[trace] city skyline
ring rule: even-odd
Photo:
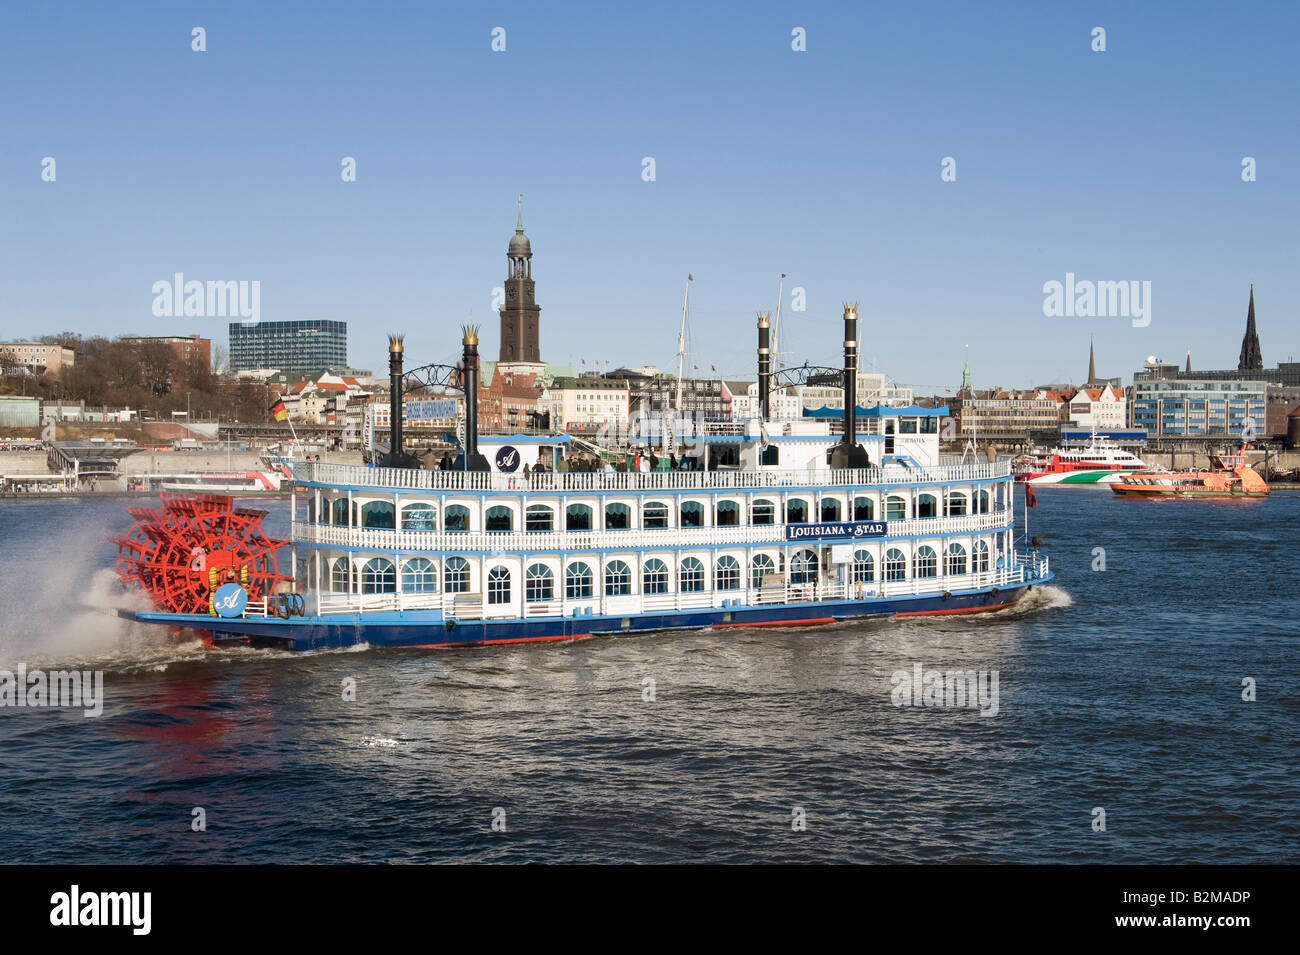
[[[39,80],[32,98],[12,104],[0,168],[12,225],[1,237],[0,338],[29,338],[69,330],[92,336],[202,334],[221,341],[227,321],[155,316],[153,285],[178,273],[202,282],[260,282],[262,321],[348,321],[351,365],[382,370],[386,331],[405,331],[411,356],[437,362],[456,355],[460,323],[482,325],[486,354],[498,352],[496,307],[520,191],[541,309],[541,359],[555,365],[654,365],[673,371],[683,286],[692,273],[688,371],[752,378],[755,312],[775,312],[778,277],[784,272],[783,339],[800,344],[790,363],[837,364],[841,300],[861,301],[863,362],[926,394],[958,387],[967,343],[976,387],[1081,381],[1089,340],[1096,342],[1099,376],[1129,378],[1148,354],[1203,369],[1234,368],[1252,280],[1265,366],[1296,354],[1295,191],[1284,178],[1300,147],[1284,116],[1295,11],[1259,9],[1227,24],[1181,7],[987,10],[819,14],[760,4],[743,18],[669,5],[647,23],[635,11],[591,11],[575,31],[526,6],[503,6],[488,17],[395,4],[387,21],[359,20],[349,33],[241,4],[208,14],[152,7],[80,13],[75,30],[16,9],[0,42],[8,72]],[[1097,282],[1150,282],[1150,320],[1044,317],[1044,285],[1070,275]],[[1258,181],[1242,181],[1244,158],[1258,162]],[[207,49],[192,51],[191,28],[202,25]],[[792,290],[804,289],[808,311],[792,311]],[[506,28],[505,52],[492,51],[494,27]],[[944,158],[955,158],[956,181],[942,181]],[[1095,26],[1106,29],[1106,51],[1093,51]],[[44,158],[57,161],[55,181],[42,181]],[[356,182],[341,179],[344,159],[355,159]],[[806,31],[806,50],[791,49],[794,29]],[[645,158],[654,158],[655,181],[642,180]]]

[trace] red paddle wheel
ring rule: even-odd
[[[292,581],[293,577],[277,573],[276,551],[288,542],[267,537],[260,527],[267,511],[233,507],[234,498],[220,495],[163,495],[158,509],[132,507],[127,510],[136,521],[124,537],[112,540],[118,547],[117,570],[124,584],[139,583],[158,610],[175,613],[210,613],[210,594],[224,582],[239,582],[253,600],[270,594],[277,581]]]

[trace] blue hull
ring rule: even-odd
[[[240,642],[298,650],[342,648],[363,644],[375,647],[448,647],[578,639],[597,635],[713,627],[812,625],[875,616],[956,614],[995,610],[1011,606],[1034,586],[1052,580],[1051,575],[998,590],[952,592],[946,599],[940,595],[779,604],[766,606],[669,611],[634,616],[584,616],[481,620],[451,620],[438,611],[387,612],[283,619],[274,617],[215,618],[207,615],[152,613],[122,614],[132,620],[212,632],[216,643]]]

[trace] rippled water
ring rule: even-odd
[[[601,638],[573,643],[442,651],[358,650],[297,655],[251,650],[210,651],[82,608],[130,601],[117,590],[106,536],[128,525],[122,500],[0,502],[0,664],[105,669],[107,704],[98,720],[74,711],[0,708],[0,860],[45,862],[656,861],[938,861],[1245,862],[1298,860],[1298,662],[1293,555],[1300,528],[1300,493],[1251,502],[1124,502],[1097,488],[1048,488],[1030,518],[1060,578],[1012,611],[972,618],[917,618],[810,629],[726,630]],[[999,712],[891,705],[891,673],[925,667],[999,672]],[[276,502],[270,524],[283,534],[288,506]],[[207,831],[190,831],[193,808],[206,811]],[[1245,677],[1257,680],[1257,702],[1240,698]],[[1095,806],[1106,811],[1106,832],[1091,830]],[[356,680],[356,703],[341,699],[344,679]],[[806,814],[806,831],[791,830],[796,806]],[[1092,570],[1097,547],[1105,548],[1105,572]],[[496,808],[505,812],[505,832],[491,830]],[[643,701],[644,679],[654,680],[655,701]]]

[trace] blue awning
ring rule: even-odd
[[[877,405],[870,409],[859,410],[859,415],[864,414],[870,417],[944,417],[949,415],[949,409],[947,405],[937,408],[927,408],[914,404],[905,408],[882,405]]]
[[[858,417],[942,417],[950,415],[947,405],[937,408],[926,408],[914,404],[905,408],[882,405],[878,405],[868,408],[857,406],[856,413]],[[803,411],[804,417],[815,418],[842,418],[845,410],[823,406],[822,408]]]

